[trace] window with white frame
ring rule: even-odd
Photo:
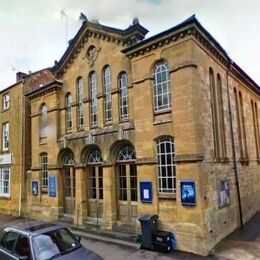
[[[128,98],[128,81],[127,74],[125,73],[121,73],[119,76],[119,92],[120,115],[120,120],[125,120],[129,119],[129,115]]]
[[[7,122],[8,123],[4,123],[2,126],[2,149],[4,150],[8,150],[9,148],[9,123]]]
[[[10,197],[10,167],[5,166],[1,166],[3,167],[0,167],[0,196]]]
[[[90,95],[90,123],[91,127],[96,127],[97,125],[98,120],[97,117],[97,84],[96,73],[94,72],[92,72],[89,77]]]
[[[48,109],[46,105],[47,104],[43,104],[41,107],[40,112],[40,138],[45,138],[47,137],[47,133],[48,117]]]
[[[40,170],[41,182],[41,186],[44,191],[47,191],[48,185],[48,157],[47,153],[42,153],[40,156]]]
[[[173,139],[169,138],[165,139],[159,140],[157,142],[157,157],[158,163],[157,161],[158,169],[158,188],[160,193],[171,193],[176,194],[176,182],[175,161],[175,156],[174,143]]]
[[[78,109],[78,127],[79,129],[83,128],[84,124],[83,113],[83,79],[81,78],[80,77],[77,81],[77,93]]]
[[[153,92],[154,98],[154,108],[155,112],[158,112],[166,110],[170,108],[171,108],[171,91],[170,86],[169,69],[166,63],[164,62],[160,62],[155,65],[154,74],[154,85],[153,89],[154,93]]]
[[[70,131],[72,128],[72,106],[71,108],[72,102],[72,97],[70,93],[67,93],[66,98],[66,131]]]
[[[9,108],[10,106],[10,97],[9,93],[7,93],[3,95],[3,110],[5,110]]]
[[[103,75],[103,79],[104,97],[104,107],[105,123],[110,123],[112,120],[112,104],[111,87],[111,73],[109,65],[104,68]]]

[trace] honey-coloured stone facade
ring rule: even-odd
[[[174,232],[178,249],[206,255],[224,238],[243,223],[250,219],[260,208],[260,189],[259,126],[260,88],[238,65],[233,62],[223,49],[195,18],[191,17],[180,24],[148,39],[144,39],[147,30],[136,21],[127,30],[120,30],[96,23],[85,21],[59,62],[53,68],[43,71],[33,79],[27,76],[25,100],[29,105],[30,116],[26,117],[30,124],[31,167],[26,173],[25,185],[27,194],[24,204],[24,214],[32,218],[71,221],[77,224],[98,224],[103,229],[112,229],[140,233],[139,217],[145,214],[159,215],[159,229]],[[175,144],[172,159],[175,165],[176,185],[176,192],[159,192],[158,168],[160,164],[157,145],[160,140],[170,140]],[[155,84],[154,73],[156,65],[162,61],[167,64],[170,90],[170,106],[162,111],[155,111]],[[182,204],[180,185],[185,180],[194,181],[196,189],[196,204],[191,206]],[[127,87],[129,116],[123,119],[120,116],[120,76],[126,72],[128,82]],[[104,70],[108,65],[110,69],[110,91],[112,115],[110,122],[105,121],[105,102],[107,97],[104,91]],[[141,201],[140,183],[144,181],[151,183],[152,193],[152,200],[149,204]],[[97,110],[97,125],[91,125],[91,106],[95,99]],[[93,98],[91,88],[93,71],[96,76],[95,81],[97,90]],[[80,78],[83,83],[83,91],[79,97],[78,83]],[[83,125],[79,125],[79,109],[83,111]],[[34,192],[32,184],[38,183],[38,192]],[[43,112],[42,107],[47,106],[47,113]],[[68,95],[72,101],[68,107]],[[46,174],[49,182],[46,187]],[[71,114],[71,123],[67,122]],[[56,183],[50,182],[50,176]],[[242,200],[239,206],[238,197]],[[120,157],[125,152],[125,158]]]

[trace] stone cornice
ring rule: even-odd
[[[61,88],[62,82],[58,81],[55,81],[46,86],[40,87],[39,89],[35,90],[34,91],[27,94],[26,95],[29,99],[31,101],[39,97],[41,97],[45,95],[50,93],[59,92]]]
[[[61,59],[51,70],[59,77],[63,75],[70,66],[70,65],[80,52],[89,38],[96,38],[105,41],[111,42],[118,45],[126,46],[132,44],[138,40],[142,40],[148,31],[142,26],[138,23],[134,24],[125,30],[118,29],[102,25],[98,23],[94,23],[87,21],[82,24],[80,29],[76,35],[71,42],[68,48],[64,54]]]
[[[183,155],[176,155],[175,160],[176,163],[194,163],[198,162],[203,161],[204,157],[202,154],[185,154]]]

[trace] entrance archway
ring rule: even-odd
[[[100,218],[102,217],[103,209],[103,170],[102,165],[103,161],[101,153],[99,149],[96,149],[91,152],[87,158],[88,181],[88,216],[91,217]]]
[[[137,210],[137,170],[135,162],[136,158],[134,147],[128,144],[123,146],[122,146],[118,152],[117,157],[117,167],[116,165],[117,173],[117,197],[118,205],[117,209],[118,213],[118,220],[127,223],[135,223],[136,219],[138,215]]]
[[[75,179],[74,160],[74,156],[72,152],[71,151],[67,151],[64,156],[63,159],[63,164],[62,173],[63,179],[63,210],[65,214],[72,214],[74,213],[75,205]]]

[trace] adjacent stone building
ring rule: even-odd
[[[27,196],[25,206],[30,217],[42,219],[61,219],[80,224],[100,223],[102,229],[113,229],[140,233],[139,217],[145,214],[159,215],[159,229],[175,232],[178,249],[206,255],[220,241],[236,228],[253,216],[260,208],[260,141],[259,124],[260,88],[228,55],[218,43],[193,16],[180,24],[145,40],[148,31],[135,19],[130,27],[124,30],[108,27],[95,22],[85,21],[60,60],[51,70],[48,82],[39,80],[37,85],[26,92],[26,99],[30,104],[31,144],[31,169],[26,174]]]

